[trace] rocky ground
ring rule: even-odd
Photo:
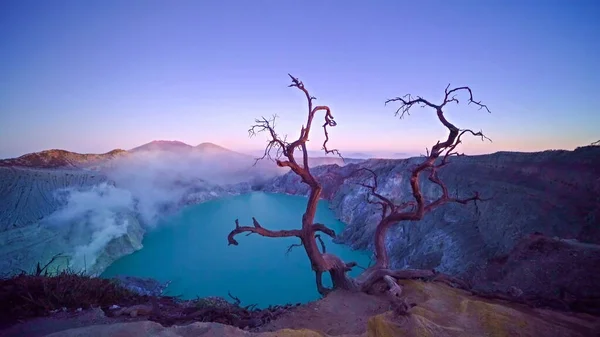
[[[172,336],[257,337],[312,336],[316,337],[339,336],[353,337],[450,336],[472,337],[487,336],[515,336],[572,337],[597,336],[600,332],[600,321],[597,316],[553,311],[499,300],[485,299],[440,283],[406,280],[399,282],[403,289],[402,300],[413,305],[408,314],[398,314],[394,309],[394,305],[386,296],[336,291],[321,300],[301,306],[289,308],[272,320],[256,328],[242,329],[218,323],[192,322],[173,324],[161,324],[148,319],[151,311],[137,310],[135,306],[125,310],[119,309],[108,311],[93,309],[73,313],[63,312],[17,324],[0,331],[1,337],[24,336],[72,337],[77,336]],[[114,314],[117,310],[127,313],[118,316]]]

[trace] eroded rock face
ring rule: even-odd
[[[387,243],[394,268],[434,268],[439,271],[465,277],[471,275],[484,266],[490,258],[508,254],[523,236],[536,232],[567,239],[574,239],[589,243],[600,244],[600,147],[585,147],[572,151],[549,151],[534,153],[521,153],[501,152],[489,155],[458,157],[452,158],[451,164],[439,171],[439,176],[446,184],[452,196],[467,197],[477,190],[483,198],[492,196],[494,200],[466,206],[453,204],[445,205],[428,214],[421,221],[398,224],[388,235]],[[404,160],[372,160],[342,167],[332,165],[315,168],[311,171],[324,185],[323,197],[328,199],[336,215],[347,225],[339,240],[355,248],[372,249],[374,229],[381,216],[378,209],[365,201],[368,190],[342,178],[361,167],[370,168],[379,175],[379,192],[398,201],[410,200],[409,171],[422,160],[412,158]],[[298,177],[289,173],[276,179],[264,191],[305,195],[308,190]],[[429,183],[425,174],[422,181],[423,191],[430,201],[441,194],[436,185]]]
[[[67,200],[55,197],[56,191],[62,188],[70,187],[75,189],[88,188],[108,181],[107,177],[97,172],[78,170],[59,170],[0,167],[0,232],[23,227],[37,222],[65,205]]]

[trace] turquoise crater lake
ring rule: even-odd
[[[258,192],[221,199],[186,207],[177,214],[164,220],[144,237],[142,249],[116,261],[103,273],[101,277],[112,277],[118,275],[149,277],[162,281],[171,281],[165,295],[180,296],[184,299],[192,299],[197,297],[216,296],[228,298],[228,291],[240,298],[243,305],[256,304],[260,307],[278,304],[308,302],[319,298],[315,283],[315,277],[303,247],[296,247],[287,255],[288,246],[299,243],[299,238],[268,238],[253,234],[249,236],[243,234],[236,236],[239,246],[227,245],[227,235],[235,227],[234,220],[239,217],[240,225],[252,225],[253,215],[265,227],[272,229],[299,229],[307,198],[303,197]],[[362,266],[368,266],[370,259],[368,252],[350,250],[348,246],[333,243],[331,238],[322,235],[328,251],[337,255],[346,261],[355,261]],[[339,233],[345,225],[336,219],[325,201],[320,201],[316,215],[316,221],[327,225]],[[356,268],[350,275],[357,275],[361,270]],[[325,284],[330,284],[329,278],[325,277]]]

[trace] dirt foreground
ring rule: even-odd
[[[490,336],[539,336],[548,337],[559,336],[572,337],[600,336],[600,317],[587,314],[561,312],[543,309],[536,309],[522,305],[496,300],[483,299],[440,283],[405,280],[399,282],[403,289],[402,297],[406,303],[415,303],[408,316],[395,314],[387,297],[337,291],[321,300],[290,309],[285,313],[254,331],[248,331],[217,323],[196,323],[166,327],[141,317],[108,317],[99,309],[84,311],[77,315],[58,314],[52,317],[39,318],[18,324],[0,333],[0,336],[61,337],[90,336],[139,336],[272,337],[298,336],[309,337],[344,336],[348,337],[453,336],[469,337]]]

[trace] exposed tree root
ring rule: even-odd
[[[386,275],[383,278],[384,280],[387,284],[389,288],[388,292],[391,296],[395,297],[399,297],[402,293],[402,289],[396,280],[391,277],[392,276]]]

